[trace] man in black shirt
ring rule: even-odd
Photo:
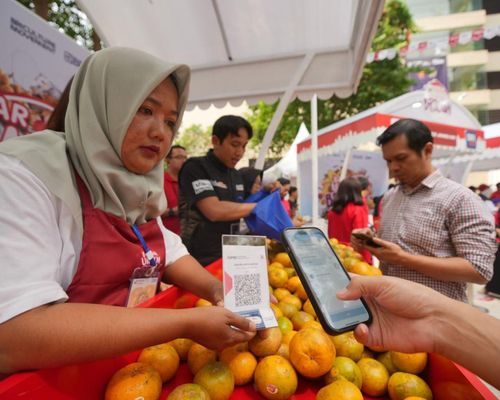
[[[239,219],[248,216],[255,207],[255,203],[242,203],[244,196],[244,189],[242,177],[235,167],[244,154],[246,146],[253,133],[252,128],[246,120],[238,116],[227,115],[220,118],[214,124],[212,134],[212,141],[213,149],[209,150],[206,156],[191,158],[185,162],[179,174],[179,204],[181,223],[181,236],[190,254],[205,266],[221,257],[222,253],[221,238],[222,234],[239,234]]]

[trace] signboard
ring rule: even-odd
[[[410,90],[413,91],[423,89],[427,83],[434,79],[438,80],[445,88],[448,88],[448,75],[446,57],[434,57],[430,58],[426,58],[410,60],[407,61],[407,67],[417,70],[409,73],[409,79],[414,82]]]
[[[12,0],[2,0],[0,4],[0,36],[2,40],[2,50],[0,54],[0,141],[13,137],[28,134],[34,131],[42,130],[67,83],[74,74],[81,63],[90,53],[85,49],[50,25],[27,8]]]
[[[346,177],[356,177],[363,176],[367,178],[371,185],[370,193],[369,196],[374,197],[382,195],[386,191],[388,183],[388,170],[381,151],[367,151],[353,150],[347,165],[347,172]]]

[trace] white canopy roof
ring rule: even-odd
[[[106,46],[125,46],[139,48],[166,60],[188,64],[193,70],[189,107],[199,106],[206,109],[211,103],[221,107],[229,102],[236,106],[244,100],[251,104],[261,100],[272,103],[288,91],[291,99],[296,96],[307,101],[316,92],[320,98],[326,98],[335,93],[339,96],[348,96],[356,89],[370,44],[383,8],[383,0],[213,0],[78,0],[78,4],[87,15]]]

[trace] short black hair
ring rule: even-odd
[[[226,115],[219,118],[214,124],[212,130],[212,135],[216,136],[220,140],[221,144],[229,135],[235,136],[239,136],[238,131],[242,128],[246,130],[248,135],[249,140],[253,135],[253,130],[249,122],[245,119],[239,116],[231,115]]]
[[[382,146],[402,134],[406,136],[409,148],[410,148],[420,155],[426,144],[433,141],[431,132],[427,126],[418,120],[410,119],[401,119],[394,123],[384,131],[381,135],[377,137],[376,142],[378,146]]]
[[[172,157],[172,153],[174,149],[181,149],[185,151],[186,151],[185,147],[181,146],[182,145],[174,144],[176,145],[172,145],[166,157],[168,159],[170,159]]]
[[[290,186],[289,191],[289,195],[290,195],[297,191],[298,190],[296,186]]]
[[[288,179],[283,177],[281,177],[276,180],[283,186],[291,183],[292,182]]]
[[[368,188],[370,184],[369,179],[364,176],[358,176],[357,178],[360,184],[361,188],[361,190],[364,190]]]

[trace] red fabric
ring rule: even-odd
[[[328,223],[328,234],[329,238],[335,238],[341,242],[349,243],[352,230],[366,228],[368,227],[368,214],[364,205],[357,205],[353,203],[349,203],[340,214],[330,211],[327,213]],[[361,253],[367,262],[371,262],[371,254],[366,250]]]
[[[291,219],[292,217],[292,213],[289,201],[284,199],[282,199],[281,202],[285,210],[290,217]]]
[[[500,199],[500,191],[496,191],[492,193],[490,197],[491,200]]]
[[[168,208],[178,207],[179,188],[178,181],[174,179],[171,175],[166,172],[164,174],[164,190],[167,200]],[[179,235],[180,233],[180,220],[179,216],[169,216],[167,217],[162,217],[163,222],[166,228],[175,233]]]
[[[79,303],[92,303],[125,306],[128,295],[131,275],[135,268],[149,264],[141,245],[129,224],[120,218],[96,208],[93,208],[88,190],[82,180],[77,176],[78,187],[82,203],[83,225],[84,230],[83,234],[82,247],[77,271],[70,285],[66,291],[69,297],[68,302]],[[146,242],[155,255],[162,274],[166,256],[163,235],[156,220],[152,220],[138,226]]]

